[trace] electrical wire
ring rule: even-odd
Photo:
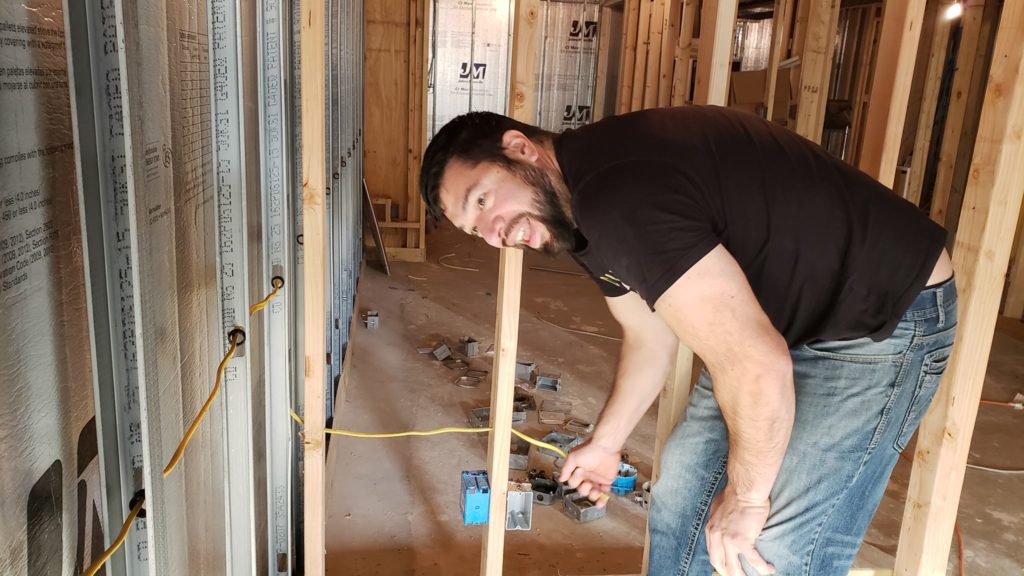
[[[1024,469],[1004,469],[994,468],[971,464],[967,464],[967,467],[973,469],[996,473],[1013,475],[1024,474]]]
[[[965,576],[965,569],[964,565],[965,549],[964,540],[961,532],[961,528],[959,522],[955,522],[955,533],[957,538],[958,544],[959,572],[959,576]]]
[[[584,331],[565,327],[551,322],[541,317],[542,316],[534,316],[544,323],[551,326],[565,331],[582,335],[590,336],[621,342],[621,338],[610,336],[604,334]]]
[[[271,282],[273,289],[264,299],[250,306],[249,313],[249,317],[251,318],[258,312],[264,309],[269,303],[269,302],[275,298],[284,285],[284,281],[280,276],[275,276]]]
[[[238,347],[244,340],[245,332],[236,329],[229,333],[229,348],[218,367],[214,386],[209,396],[183,437],[176,450],[163,471],[163,477],[167,477],[177,465],[182,457],[187,446],[202,420],[208,411],[220,389],[224,371],[227,365],[237,351]],[[135,503],[126,519],[118,536],[107,550],[87,569],[83,572],[83,576],[94,576],[123,544],[132,525],[146,503],[143,496]],[[276,275],[272,280],[273,289],[265,298],[250,306],[250,318],[258,312],[264,309],[273,298],[277,296],[284,284],[284,279]]]
[[[987,400],[982,399],[979,403],[983,404],[1001,406],[1010,407],[1019,410],[1024,409],[1024,403],[1011,402],[1007,402]]]
[[[163,477],[167,477],[177,465],[184,453],[186,447],[203,419],[209,410],[220,389],[224,371],[227,365],[237,351],[239,332],[233,332],[229,339],[230,345],[228,350],[218,367],[214,386],[209,396],[183,437],[176,450],[163,471]]]
[[[455,253],[451,253],[443,256],[438,259],[438,262],[441,266],[452,269],[468,271],[479,272],[479,269],[447,264],[443,262],[445,259],[456,255]]]
[[[126,538],[131,526],[143,507],[145,499],[141,498],[132,508],[121,529],[120,533],[108,549],[91,565],[83,572],[83,576],[94,576],[123,544]]]

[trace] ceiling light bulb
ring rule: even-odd
[[[948,7],[945,12],[944,16],[946,20],[953,20],[958,18],[962,15],[963,9],[961,2],[955,2]]]

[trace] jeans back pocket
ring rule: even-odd
[[[948,364],[952,348],[952,343],[925,354],[918,380],[905,417],[894,443],[894,448],[900,452],[904,450],[930,404],[937,390],[939,384]]]

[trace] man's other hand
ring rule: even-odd
[[[618,474],[621,457],[620,451],[590,440],[571,451],[565,461],[558,479],[561,482],[567,482],[570,488],[576,489],[579,493],[596,503],[596,507],[604,507],[608,500],[600,495],[609,493],[612,483]]]
[[[705,530],[710,563],[721,576],[744,576],[740,555],[761,575],[774,574],[774,568],[762,558],[755,547],[755,541],[762,531],[769,515],[770,503],[766,500],[756,502],[742,498],[728,485],[712,502],[710,517]]]

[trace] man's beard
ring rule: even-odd
[[[549,173],[538,167],[520,163],[515,166],[514,171],[533,191],[534,203],[534,214],[522,214],[510,224],[508,229],[513,230],[516,224],[524,217],[529,217],[544,225],[550,236],[549,240],[540,247],[539,251],[551,257],[556,257],[571,250],[575,242],[575,226],[571,217],[562,202]]]

